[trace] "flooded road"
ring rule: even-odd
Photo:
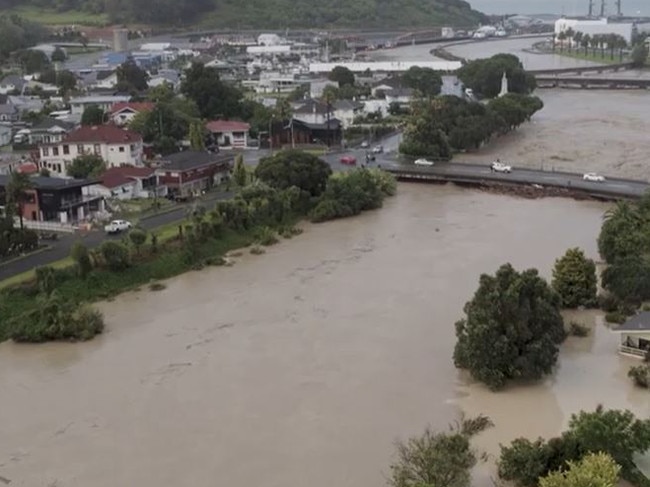
[[[634,390],[624,376],[628,362],[616,355],[616,341],[595,316],[582,317],[596,329],[590,338],[570,341],[563,350],[558,374],[541,385],[493,394],[472,383],[453,368],[454,322],[461,317],[462,306],[475,290],[480,272],[492,272],[507,260],[517,267],[538,267],[547,277],[555,258],[568,247],[579,246],[595,257],[595,240],[605,207],[600,203],[553,199],[533,201],[458,189],[452,186],[400,185],[398,196],[389,200],[384,209],[356,218],[308,227],[303,235],[270,248],[263,256],[243,255],[233,267],[206,269],[171,280],[164,291],[129,293],[101,306],[107,318],[107,334],[89,343],[34,346],[0,345],[0,386],[3,414],[0,423],[0,475],[18,486],[94,487],[184,485],[246,487],[251,486],[375,487],[383,484],[396,438],[420,433],[427,424],[442,429],[462,413],[491,415],[498,426],[480,438],[480,446],[491,452],[517,435],[556,435],[577,408],[591,409],[601,402],[648,415],[648,394]],[[487,479],[489,468],[477,474]]]

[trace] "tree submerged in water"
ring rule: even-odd
[[[454,352],[455,367],[466,369],[477,379],[492,389],[499,389],[511,380],[536,380],[551,372],[557,360],[559,350],[558,346],[565,338],[563,321],[560,311],[560,298],[534,268],[519,273],[509,264],[502,265],[494,276],[481,275],[479,287],[472,300],[465,305],[466,318],[456,323],[456,334],[458,339]]]

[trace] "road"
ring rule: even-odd
[[[534,185],[556,187],[582,191],[597,196],[621,197],[626,198],[638,198],[650,189],[650,184],[644,181],[640,181],[609,178],[601,182],[584,181],[582,174],[528,169],[518,169],[515,165],[511,173],[497,173],[490,170],[490,163],[480,164],[438,163],[431,167],[417,166],[413,164],[397,163],[389,159],[380,160],[376,163],[381,164],[382,168],[394,174],[407,176],[411,175],[425,179],[428,175],[433,179],[439,179],[462,182],[490,181],[504,183],[514,183],[522,185]]]

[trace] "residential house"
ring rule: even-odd
[[[293,146],[300,143],[312,144],[339,145],[342,139],[342,122],[336,117],[332,106],[328,104],[310,98],[301,101],[295,109],[289,124],[289,128],[290,144]],[[282,142],[283,140],[282,135],[288,133],[284,129],[280,134]],[[274,145],[276,144],[275,132],[272,137]]]
[[[350,127],[354,122],[354,118],[361,114],[364,108],[364,104],[353,100],[338,100],[333,104],[334,108],[334,115],[336,119],[340,120],[344,129]]]
[[[99,184],[87,187],[87,194],[98,195],[107,198],[113,198],[121,200],[136,198],[146,198],[153,197],[156,193],[160,196],[165,196],[167,187],[158,185],[158,178],[155,168],[126,166],[109,168],[99,179]]]
[[[4,125],[0,125],[0,147],[5,146],[10,144],[12,139],[12,130],[10,126]]]
[[[71,113],[74,114],[82,114],[86,108],[92,105],[97,106],[105,112],[108,112],[114,104],[122,102],[127,102],[132,98],[127,95],[99,95],[97,96],[76,97],[70,99]]]
[[[27,83],[21,76],[17,75],[6,75],[0,82],[0,94],[8,94],[16,92],[20,94]]]
[[[96,183],[91,180],[65,179],[35,176],[30,178],[33,188],[26,192],[26,202],[23,208],[23,218],[30,221],[48,221],[62,223],[73,223],[86,220],[94,214],[104,211],[104,202],[101,196],[83,195],[83,188]],[[0,206],[4,206],[6,202],[6,188],[10,180],[11,175],[0,175]]]
[[[16,122],[20,119],[20,112],[17,107],[10,103],[8,95],[0,94],[0,124],[9,125]]]
[[[61,141],[49,144],[43,144],[39,147],[41,167],[49,169],[53,176],[66,177],[68,165],[78,156],[86,154],[93,154],[101,156],[108,168],[123,166],[142,166],[143,148],[143,141],[140,134],[111,125],[102,125],[100,126],[83,126],[71,132]]]
[[[619,353],[632,356],[639,358],[645,358],[650,349],[650,312],[645,311],[634,315],[621,325],[612,331],[620,335]]]
[[[389,106],[394,103],[404,106],[410,104],[413,98],[414,92],[411,88],[394,88],[384,92],[386,102]]]
[[[228,178],[233,164],[233,155],[203,151],[183,151],[163,157],[156,162],[156,172],[159,184],[167,187],[170,194],[183,197],[199,193]]]
[[[39,96],[26,96],[18,95],[14,96],[10,95],[7,98],[9,104],[15,106],[19,113],[28,112],[32,112],[37,113],[42,111],[45,105],[45,101]]]
[[[403,86],[401,79],[398,77],[387,77],[377,82],[373,85],[371,89],[371,93],[372,97],[377,98],[383,98],[386,92],[396,89],[402,88]]]
[[[30,128],[25,128],[18,131],[14,137],[14,142],[19,143],[33,145],[46,144],[60,142],[70,132],[75,128],[76,124],[47,117]]]
[[[320,98],[323,94],[326,87],[330,86],[338,88],[338,83],[325,78],[326,79],[317,79],[310,81],[310,88],[309,93],[310,97],[315,99]]]
[[[108,88],[112,88],[117,84],[116,71],[111,69],[101,70],[103,69],[98,69],[94,70],[85,70],[78,73],[78,82],[77,84],[80,89],[91,90],[100,87],[106,87],[108,84]],[[113,80],[115,81],[110,85]]]
[[[180,88],[181,80],[180,73],[175,70],[159,70],[156,74],[151,76],[147,82],[150,89],[151,88],[156,87],[165,84],[169,85],[175,92]]]
[[[248,123],[236,121],[218,120],[207,122],[206,128],[214,137],[217,144],[222,148],[243,149],[248,147],[248,143],[250,126]]]
[[[111,109],[109,115],[110,120],[115,124],[119,126],[126,126],[138,113],[151,111],[155,108],[155,104],[152,102],[118,102]]]

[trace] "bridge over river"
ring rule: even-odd
[[[505,185],[534,186],[541,190],[545,188],[563,189],[569,192],[606,200],[631,199],[637,199],[650,189],[650,184],[644,181],[610,178],[600,182],[587,181],[583,179],[583,174],[528,169],[512,167],[512,173],[499,173],[490,171],[489,162],[483,165],[454,163],[437,163],[433,166],[419,166],[387,160],[377,161],[382,169],[393,174],[398,180],[432,182],[451,182],[478,186]]]

